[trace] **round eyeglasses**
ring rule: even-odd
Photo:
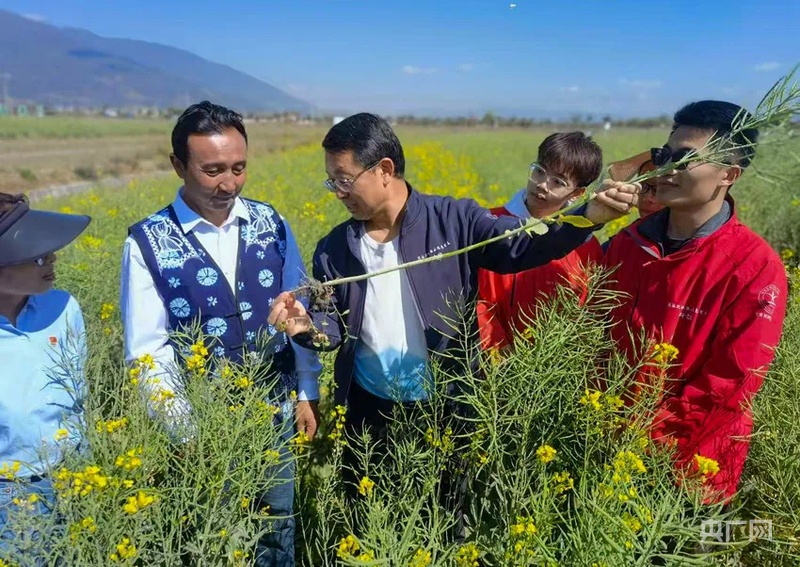
[[[560,177],[548,174],[546,170],[538,163],[534,162],[529,167],[529,180],[536,185],[545,183],[549,190],[568,189],[570,188],[570,183]]]

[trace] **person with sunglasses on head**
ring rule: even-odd
[[[253,380],[279,378],[269,401],[284,408],[274,419],[286,444],[280,447],[280,460],[276,471],[264,471],[280,482],[258,498],[280,518],[268,521],[270,527],[259,540],[254,554],[255,566],[294,566],[295,521],[293,516],[294,466],[287,444],[297,429],[313,439],[317,428],[320,364],[317,353],[303,348],[266,323],[270,304],[284,290],[296,288],[305,277],[305,267],[289,224],[270,204],[240,197],[247,178],[247,134],[241,115],[227,108],[205,101],[188,107],[178,119],[172,133],[172,167],[183,182],[171,204],[130,227],[123,254],[121,281],[121,299],[126,362],[131,363],[145,355],[152,356],[156,368],[148,374],[149,387],[174,394],[167,412],[151,408],[174,436],[186,441],[193,433],[185,426],[190,409],[178,367],[188,355],[175,340],[175,334],[199,323],[210,358],[210,374],[217,375],[224,360],[255,367]],[[293,416],[290,412],[292,391],[298,396]]]
[[[282,325],[295,340],[313,348],[338,351],[334,368],[334,403],[347,406],[346,427],[351,435],[364,425],[384,432],[388,416],[401,405],[413,407],[428,400],[432,392],[434,360],[453,372],[463,372],[463,344],[477,334],[474,319],[466,336],[459,336],[453,325],[476,298],[478,268],[507,273],[525,270],[558,259],[584,243],[597,226],[623,215],[637,204],[635,188],[600,192],[598,197],[578,212],[592,221],[593,228],[553,225],[546,235],[519,234],[453,257],[332,287],[332,298],[308,311],[292,293],[282,294],[274,303],[269,322]],[[498,217],[472,200],[421,194],[406,179],[403,147],[386,119],[366,112],[350,116],[330,129],[322,143],[328,177],[325,184],[352,216],[319,241],[313,259],[313,276],[319,281],[370,274],[414,260],[432,258],[501,235],[520,226],[520,220],[510,216]],[[319,332],[326,336],[326,341],[314,340]]]
[[[698,475],[701,462],[707,475],[708,501],[728,500],[736,491],[748,451],[748,438],[753,427],[749,404],[761,386],[781,336],[787,300],[787,276],[780,258],[765,240],[737,219],[732,189],[754,157],[758,133],[757,129],[734,129],[744,109],[730,102],[706,100],[688,104],[674,115],[672,131],[665,146],[650,151],[654,167],[674,166],[656,180],[656,200],[665,207],[633,224],[612,238],[602,261],[606,267],[615,269],[609,287],[626,294],[619,307],[612,312],[612,338],[634,364],[643,358],[656,359],[651,345],[668,343],[678,350],[665,376],[651,364],[638,373],[642,383],[654,382],[662,391],[651,437],[676,448],[676,465]],[[712,135],[727,141],[725,154],[708,157]],[[717,461],[718,472],[706,461],[700,457]]]
[[[514,343],[514,331],[523,332],[535,314],[540,301],[554,295],[557,286],[567,286],[581,296],[586,292],[586,268],[590,263],[599,261],[602,251],[598,240],[590,237],[586,243],[561,258],[520,273],[500,274],[483,269],[479,270],[477,314],[482,346],[486,348],[503,348]],[[491,209],[492,213],[502,216],[512,216],[520,219],[541,218],[555,213],[583,194],[587,187],[598,178],[601,172],[603,159],[601,147],[581,131],[551,134],[538,147],[537,161],[530,165],[527,186],[519,191],[503,206]]]
[[[0,193],[0,359],[3,367],[0,373],[0,552],[17,537],[8,524],[15,500],[24,502],[37,514],[48,514],[56,503],[50,474],[59,464],[65,452],[79,443],[78,423],[81,419],[86,351],[84,319],[78,303],[67,291],[54,289],[56,252],[70,243],[85,230],[91,220],[88,216],[63,214],[31,209],[26,196]]]

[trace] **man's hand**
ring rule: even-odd
[[[638,195],[641,191],[641,185],[637,183],[625,183],[606,179],[596,193],[594,198],[588,202],[585,215],[593,224],[603,224],[628,214],[638,203]]]
[[[307,435],[309,439],[313,439],[317,430],[319,422],[318,402],[315,400],[309,400],[307,401],[298,401],[296,404],[296,423],[298,432],[303,431]]]
[[[282,292],[274,301],[267,321],[271,325],[275,326],[279,331],[285,331],[288,336],[293,337],[299,334],[309,332],[313,327],[311,320],[303,304],[299,301],[297,301],[295,295],[291,292]]]

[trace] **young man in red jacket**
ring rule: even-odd
[[[612,338],[634,363],[653,356],[653,345],[668,343],[677,349],[677,355],[660,378],[652,367],[642,369],[639,379],[661,386],[661,397],[651,437],[676,446],[677,466],[704,477],[708,501],[727,500],[736,492],[748,450],[753,417],[747,405],[760,388],[781,336],[787,297],[787,277],[780,258],[767,242],[738,220],[730,190],[754,156],[758,130],[747,130],[732,137],[732,145],[749,145],[729,153],[723,164],[701,161],[679,164],[657,181],[656,197],[665,208],[631,225],[613,238],[604,256],[603,265],[615,269],[610,287],[628,294],[613,316]],[[701,101],[687,105],[675,114],[672,132],[665,146],[651,150],[655,166],[678,162],[692,149],[701,157],[712,134],[729,135],[740,107],[729,102]],[[638,342],[643,333],[648,341]]]
[[[587,242],[564,257],[542,266],[514,274],[500,274],[481,269],[478,274],[479,285],[477,311],[482,347],[487,348],[500,348],[513,344],[514,330],[523,331],[535,313],[538,302],[554,293],[557,285],[567,285],[580,294],[585,291],[585,266],[590,261],[598,262],[601,254],[600,243],[591,237]],[[567,202],[581,195],[600,174],[602,167],[602,150],[592,139],[580,132],[550,134],[539,146],[537,160],[530,165],[527,186],[516,193],[505,206],[493,208],[491,212],[499,216],[514,216],[522,219],[539,218],[552,214],[565,206]]]

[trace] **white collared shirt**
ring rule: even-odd
[[[157,380],[152,386],[176,393],[171,414],[175,416],[185,415],[189,410],[187,401],[180,397],[181,388],[177,387],[176,357],[173,347],[168,344],[168,313],[136,241],[129,235],[124,244],[121,278],[121,312],[124,330],[125,359],[128,364],[147,353],[153,357],[156,368],[147,375]],[[191,231],[221,269],[231,289],[235,289],[240,220],[249,221],[249,212],[241,199],[237,198],[228,218],[219,228],[190,209],[181,196],[181,188],[172,204],[178,221],[185,233]],[[318,378],[322,369],[317,353],[290,342],[295,352],[295,365],[298,381],[298,400],[314,400],[319,398]],[[282,217],[286,231],[287,245],[283,273],[284,290],[297,289],[305,275],[305,268],[295,239],[287,222]]]

